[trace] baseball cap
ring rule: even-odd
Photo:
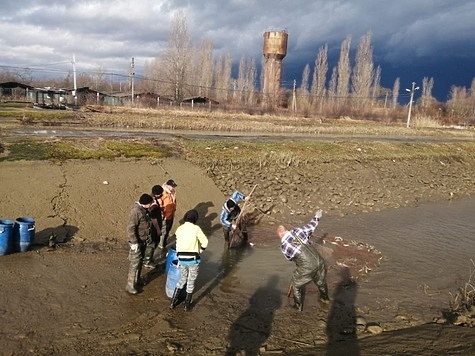
[[[174,180],[170,179],[165,183],[168,185],[173,187],[177,187],[177,185]]]

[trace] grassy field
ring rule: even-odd
[[[255,115],[201,110],[163,109],[159,110],[93,106],[87,107],[79,111],[45,110],[18,104],[8,105],[4,103],[0,106],[0,160],[87,159],[130,157],[158,159],[171,155],[181,155],[193,161],[232,160],[252,160],[265,163],[274,162],[293,164],[297,165],[312,160],[339,160],[424,157],[433,155],[442,156],[475,155],[475,130],[443,127],[415,127],[407,128],[401,123],[383,123],[379,121],[354,120],[347,118],[338,119],[310,118],[279,115]],[[54,136],[21,136],[12,134],[12,130],[25,130],[30,129],[104,130],[108,131],[173,132],[175,136],[171,139],[145,138],[113,138],[97,137],[71,138]],[[182,131],[240,133],[240,139],[191,140],[179,137]],[[258,136],[260,132],[269,135],[287,136],[287,139],[245,140],[246,135]],[[292,135],[302,135],[292,139]],[[318,140],[325,135],[326,140]],[[234,154],[239,147],[239,155]],[[399,138],[394,141],[387,138]]]

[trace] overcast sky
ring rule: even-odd
[[[413,80],[420,86],[423,77],[434,77],[434,94],[441,100],[446,100],[451,85],[469,87],[475,74],[475,2],[471,0],[350,0],[186,0],[167,1],[159,0],[47,0],[0,0],[0,68],[13,71],[25,67],[47,70],[53,73],[70,71],[72,58],[75,53],[77,72],[87,72],[101,67],[110,72],[127,74],[132,56],[134,57],[138,75],[145,62],[160,55],[168,40],[171,20],[178,9],[182,9],[187,18],[194,45],[198,46],[201,40],[206,38],[212,41],[216,54],[229,53],[236,64],[242,56],[255,58],[257,65],[261,63],[264,32],[286,30],[289,36],[287,55],[283,62],[283,84],[288,87],[295,78],[299,84],[305,64],[313,66],[318,49],[326,43],[329,47],[330,71],[337,63],[340,45],[347,35],[352,35],[352,49],[356,48],[359,38],[368,31],[373,32],[374,62],[382,68],[382,84],[391,89],[396,77],[401,77],[401,91],[410,87]],[[33,75],[45,77],[48,72],[35,70]]]

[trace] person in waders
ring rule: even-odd
[[[160,205],[158,201],[163,195],[163,189],[161,185],[154,185],[152,188],[151,195],[153,199],[153,202],[149,209],[151,219],[152,223],[151,230],[151,238],[146,242],[146,246],[144,255],[143,266],[146,268],[154,269],[158,266],[154,261],[154,256],[155,250],[157,246],[160,241],[162,225],[162,213]]]
[[[241,200],[248,200],[248,198],[242,193],[238,191],[235,191],[230,198],[227,199],[223,204],[220,216],[220,221],[223,227],[223,233],[225,241],[229,248],[230,236],[233,231],[238,228],[236,221],[241,211],[241,210],[238,204]],[[247,234],[244,230],[242,232],[245,238]]]
[[[194,209],[186,212],[183,219],[184,223],[178,227],[175,233],[176,239],[176,248],[178,260],[178,265],[181,275],[180,279],[177,284],[172,297],[170,308],[173,309],[178,305],[181,291],[186,285],[186,295],[184,307],[185,312],[189,310],[191,306],[195,281],[198,275],[201,260],[200,256],[204,251],[208,244],[208,240],[201,228],[196,223],[198,219],[198,212]]]
[[[131,294],[138,294],[137,286],[144,285],[140,278],[146,246],[146,242],[151,239],[151,218],[149,214],[149,210],[153,203],[153,198],[148,194],[142,194],[138,201],[134,203],[130,212],[127,226],[128,242],[130,247],[129,254],[129,260],[130,262],[126,286],[125,290]]]
[[[313,281],[319,289],[319,300],[325,304],[329,304],[328,289],[326,278],[326,267],[323,259],[311,244],[309,239],[316,228],[322,216],[322,210],[318,210],[315,215],[308,224],[288,231],[283,225],[278,226],[277,230],[277,234],[281,240],[281,250],[287,260],[295,262],[296,268],[293,273],[291,285],[294,299],[294,307],[300,311],[303,311],[302,288],[305,284]]]

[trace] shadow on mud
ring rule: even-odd
[[[265,343],[271,334],[275,311],[279,309],[282,303],[281,296],[281,291],[274,287],[278,284],[279,277],[273,274],[268,280],[266,285],[257,289],[250,299],[248,307],[231,326],[228,335],[229,345],[226,351],[226,355],[241,355],[243,351],[247,355],[259,355],[261,351],[260,349]]]
[[[340,280],[334,292],[331,308],[328,317],[326,329],[328,343],[327,355],[340,355],[339,351],[333,349],[333,345],[340,342],[345,342],[345,349],[348,355],[359,355],[359,350],[357,336],[357,330],[355,304],[357,289],[357,284],[352,278],[349,268],[345,267],[340,270]]]
[[[46,246],[53,247],[59,243],[66,243],[72,240],[75,235],[79,230],[79,228],[75,226],[69,225],[60,225],[56,227],[49,227],[44,229],[40,231],[35,232],[34,240],[30,249],[35,250],[40,249]]]

